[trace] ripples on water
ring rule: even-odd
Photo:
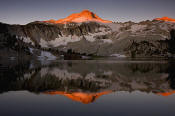
[[[174,110],[175,104],[175,65],[173,62],[148,60],[148,61],[139,60],[131,61],[101,60],[92,60],[90,61],[82,60],[80,61],[41,61],[43,62],[35,61],[13,61],[1,62],[0,69],[0,115],[4,116],[9,115],[22,115],[20,116],[29,115],[68,115],[96,115],[146,115],[157,115],[170,115],[174,116],[175,112]]]

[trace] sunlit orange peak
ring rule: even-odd
[[[174,19],[167,17],[164,17],[160,18],[156,18],[155,20],[163,21],[170,22],[174,22],[175,24],[175,19]]]
[[[63,19],[57,20],[58,21],[53,20],[43,21],[45,22],[57,24],[59,23],[64,24],[72,22],[79,23],[83,22],[92,21],[104,23],[112,23],[112,21],[104,20],[102,19],[98,16],[92,12],[88,10],[83,10],[82,12],[78,13],[71,14],[71,15]]]

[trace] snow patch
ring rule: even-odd
[[[95,41],[97,36],[101,36],[106,35],[112,32],[110,31],[106,31],[107,28],[100,28],[100,30],[99,28],[100,32],[94,33],[88,33],[90,34],[83,36],[85,37],[87,41],[94,42]],[[112,43],[112,40],[108,39],[105,39],[101,41],[104,41],[102,42],[108,43]]]
[[[93,35],[87,35],[85,36],[84,36],[86,40],[90,42],[94,42],[96,40]]]
[[[33,54],[33,50],[35,50],[33,48],[29,48],[30,53]]]
[[[82,59],[90,59],[92,57],[88,56],[82,56]]]
[[[54,40],[48,41],[44,41],[46,40],[41,39],[40,44],[42,47],[47,47],[52,46],[53,47],[57,47],[61,45],[67,45],[68,43],[80,41],[80,37],[73,35],[75,36],[70,36],[72,35],[65,37],[67,36],[65,36],[57,38]]]
[[[108,26],[112,29],[113,32],[119,32],[121,27],[123,27],[123,25],[121,24],[109,23],[108,24],[104,24]]]
[[[56,55],[55,57],[52,53],[44,51],[41,51],[41,55],[39,56],[38,57],[39,60],[55,60],[56,59]]]
[[[127,58],[126,57],[125,55],[117,54],[113,54],[109,56],[114,57],[123,58]]]
[[[40,43],[39,44],[43,47],[47,48],[48,46],[48,42],[41,38],[40,41]]]
[[[24,42],[27,43],[32,43],[30,44],[34,45],[34,42],[28,37],[16,36],[16,38],[18,38]]]
[[[46,48],[51,47],[57,47],[63,45],[65,46],[69,43],[77,42],[79,41],[84,37],[87,41],[94,42],[96,40],[96,36],[99,36],[108,34],[112,31],[106,29],[109,29],[107,28],[100,28],[100,30],[99,28],[100,32],[94,33],[88,33],[88,35],[80,36],[73,35],[72,37],[72,35],[66,36],[65,35],[62,37],[55,38],[55,40],[47,41],[45,41],[45,40],[41,38],[40,41],[40,43],[39,43],[41,46]],[[105,43],[110,43],[113,41],[109,40],[104,40]]]
[[[56,38],[55,40],[49,41],[49,45],[50,44],[54,47],[56,47],[62,45],[67,45],[68,43],[80,41],[80,37],[74,35],[74,36],[69,35],[68,37],[62,36],[64,37]]]
[[[148,26],[146,25],[140,25],[136,24],[131,26],[131,30],[132,32],[136,32],[142,30],[146,27]]]

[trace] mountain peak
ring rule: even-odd
[[[104,20],[102,19],[98,16],[92,12],[88,10],[83,10],[82,12],[78,13],[76,13],[72,14],[66,18],[55,21],[56,20],[43,21],[45,22],[57,24],[58,23],[65,24],[73,22],[78,23],[86,22],[91,21],[105,23],[112,23],[112,21]]]
[[[156,18],[155,20],[168,22],[174,22],[175,24],[175,19],[170,18],[165,16],[165,17],[160,18]]]
[[[94,13],[88,10],[83,10],[80,14],[81,17],[94,18],[96,18]]]
[[[93,13],[87,9],[86,9],[81,12],[82,13]]]

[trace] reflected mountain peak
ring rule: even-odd
[[[175,94],[175,91],[170,91],[170,92],[158,93],[158,95],[165,96],[165,97],[169,96],[173,94]]]
[[[45,94],[54,95],[61,95],[65,96],[70,99],[74,101],[80,102],[84,104],[88,104],[93,102],[101,96],[104,95],[112,93],[112,91],[107,91],[96,93],[89,93],[75,92],[70,93],[66,92],[58,91],[52,91],[50,92],[45,92]]]

